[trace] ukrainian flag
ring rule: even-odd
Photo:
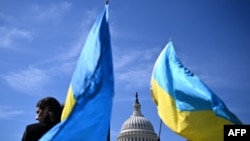
[[[67,96],[62,116],[62,121],[53,128],[40,139],[40,141],[106,141],[109,133],[109,129],[111,116],[113,99],[114,95],[114,83],[113,68],[111,46],[109,27],[108,20],[108,5],[105,5],[105,8],[101,15],[98,18],[92,28],[86,40],[85,44],[83,48],[77,64],[69,87]]]
[[[200,79],[184,66],[177,57],[171,40],[162,51],[159,56],[155,63],[154,68],[152,73],[151,84],[151,95],[157,107],[159,116],[168,127],[175,132],[180,135],[189,140],[194,141],[223,141],[223,129],[224,125],[229,124],[241,124],[241,121],[231,112],[228,109],[221,99],[213,93]]]

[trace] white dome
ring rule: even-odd
[[[122,126],[121,132],[124,132],[134,130],[138,130],[150,132],[154,133],[154,129],[150,121],[144,117],[142,116],[132,116],[124,122]]]
[[[122,126],[121,131],[117,139],[117,141],[157,141],[157,135],[154,131],[154,129],[150,121],[141,114],[141,106],[138,99],[138,95],[136,92],[136,100],[134,104],[134,109],[133,113],[130,118],[129,118],[124,122]]]

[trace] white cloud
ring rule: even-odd
[[[99,13],[96,9],[90,9],[92,10],[88,9],[90,10],[86,10],[86,16],[85,14],[86,17],[84,19],[84,25],[92,25],[97,18]]]
[[[12,107],[6,106],[1,105],[0,108],[0,119],[7,119],[11,118],[16,117],[16,116],[21,114],[25,112],[24,111],[16,109]]]
[[[142,51],[135,48],[130,48],[132,49],[127,51],[121,50],[117,50],[116,52],[116,56],[114,56],[114,68],[117,81],[121,81],[120,82],[125,84],[124,88],[128,89],[135,86],[139,87],[148,85],[151,77],[151,74],[155,60],[152,58],[159,52],[159,48],[149,48]]]
[[[34,92],[38,93],[49,81],[50,80],[48,75],[46,72],[46,71],[36,68],[35,68],[30,67],[25,70],[23,70],[16,72],[12,72],[6,75],[7,76],[2,76],[7,82],[10,86],[19,91],[29,94],[29,92]]]
[[[66,64],[73,63],[71,62],[72,60],[76,61],[75,59],[79,57],[82,49],[85,43],[86,38],[90,31],[92,26],[94,23],[98,15],[98,11],[95,9],[91,9],[93,10],[86,10],[84,13],[83,19],[79,25],[78,26],[76,33],[72,34],[75,36],[71,42],[72,43],[70,43],[66,45],[64,44],[62,48],[61,47],[62,51],[52,58],[50,58],[47,60],[43,61],[43,63],[45,63],[57,61],[64,61],[68,63]]]
[[[34,18],[38,21],[40,22],[43,21],[47,21],[51,22],[51,20],[56,21],[60,20],[65,12],[69,10],[71,7],[71,3],[67,2],[60,2],[60,3],[43,6],[41,5],[33,5],[32,8],[32,12],[36,14],[33,14]]]
[[[16,48],[13,46],[15,46],[17,41],[20,40],[26,40],[31,41],[32,39],[32,33],[26,30],[18,29],[19,28],[14,28],[0,27],[0,47],[5,48]]]
[[[30,65],[34,67],[29,67],[25,69],[18,71],[13,71],[2,77],[8,84],[16,90],[23,92],[27,94],[33,94],[28,92],[37,92],[35,93],[42,92],[42,91],[48,84],[53,78],[51,77],[55,77],[62,74],[71,74],[74,68],[81,51],[82,48],[84,44],[85,39],[90,29],[86,30],[86,29],[91,27],[90,21],[93,21],[92,24],[94,23],[94,18],[91,16],[96,15],[97,15],[95,11],[96,10],[88,10],[90,11],[86,12],[87,19],[83,21],[82,25],[86,26],[79,32],[78,37],[74,38],[77,40],[73,41],[70,45],[66,45],[61,49],[63,49],[61,52],[54,56],[50,57],[49,56],[47,60],[43,60],[42,62],[37,62],[36,64],[32,64]],[[6,39],[6,44],[10,45],[13,40],[11,37],[15,35],[18,36],[22,36],[21,35],[28,38],[29,36],[28,31],[25,35],[25,32],[21,32],[21,30],[13,30],[11,34],[12,36],[6,36],[5,41]],[[2,28],[3,31],[8,30],[3,28]],[[45,66],[51,66],[49,67],[43,67]],[[70,46],[71,47],[66,47],[66,46]],[[63,7],[63,5],[60,6]],[[55,6],[54,9],[56,9]]]

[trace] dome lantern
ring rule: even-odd
[[[132,117],[133,116],[143,116],[141,113],[141,104],[139,103],[138,94],[136,91],[136,99],[134,105],[134,109]]]

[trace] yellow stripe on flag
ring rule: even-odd
[[[189,140],[196,141],[223,141],[223,125],[228,124],[233,124],[233,123],[229,121],[215,115],[213,111],[209,110],[205,111],[206,110],[198,111],[180,111],[176,106],[175,100],[166,92],[161,88],[157,82],[153,78],[151,87],[152,93],[152,97],[157,106],[159,116],[168,127],[175,132],[185,137]]]
[[[73,94],[72,86],[70,84],[69,90],[68,88],[68,93],[66,98],[66,102],[64,106],[61,118],[61,121],[65,120],[67,117],[68,119],[68,117],[73,109],[73,108],[76,103],[76,101]]]

